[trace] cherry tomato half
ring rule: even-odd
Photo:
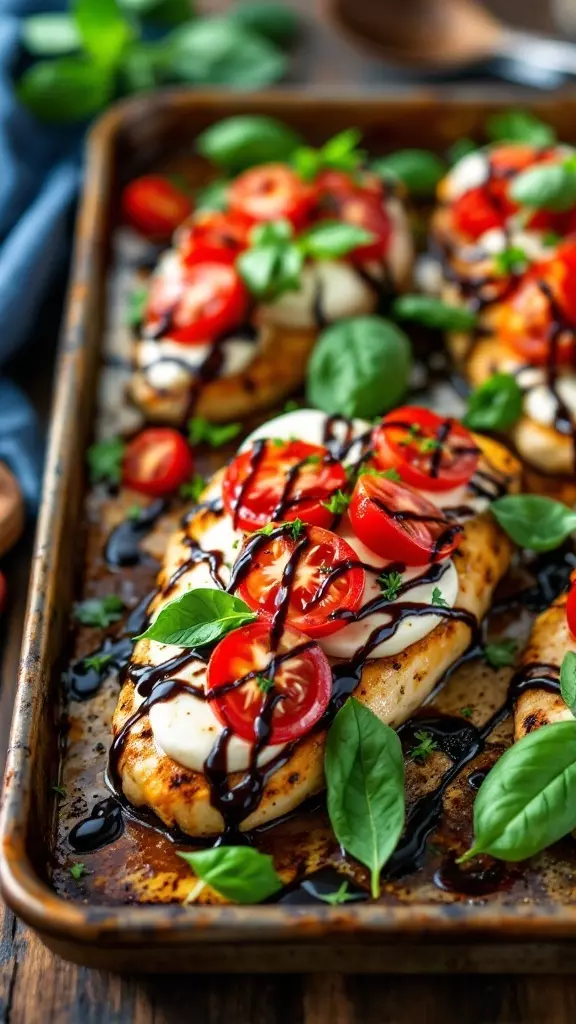
[[[312,209],[316,196],[315,188],[301,180],[291,168],[282,164],[268,164],[252,168],[239,175],[230,185],[229,196],[230,209],[235,213],[245,216],[255,221],[266,221],[282,219],[288,220],[296,227],[302,227],[306,222]]]
[[[145,320],[146,331],[150,333],[160,331],[175,341],[185,344],[203,343],[216,337],[242,322],[246,314],[248,303],[247,292],[235,268],[224,263],[205,262],[185,267],[179,262],[170,265],[170,274],[163,273],[161,269],[152,277]]]
[[[143,234],[154,239],[168,239],[175,230],[192,212],[192,199],[167,178],[157,175],[147,175],[134,180],[125,187],[122,196],[122,212],[125,220]]]
[[[415,491],[385,478],[367,474],[361,476],[357,481],[349,508],[349,515],[355,534],[369,548],[381,557],[411,565],[423,565],[449,557],[459,542],[461,529],[444,518],[438,508]]]
[[[188,444],[179,432],[171,428],[158,427],[145,429],[128,444],[124,455],[122,476],[125,486],[148,495],[159,496],[172,492],[191,477],[193,469],[193,458]]]
[[[307,733],[321,718],[329,702],[332,686],[332,677],[329,662],[320,647],[292,629],[284,630],[276,651],[272,653],[269,621],[260,620],[231,632],[221,640],[210,658],[207,674],[207,686],[214,695],[212,706],[220,721],[243,739],[252,742],[257,738],[258,724],[265,720],[270,726],[269,744],[279,744],[292,742]]]
[[[326,527],[333,521],[333,514],[322,504],[346,484],[346,472],[342,464],[332,458],[325,447],[296,440],[284,442],[272,439],[262,443],[256,442],[251,448],[237,456],[226,469],[223,484],[223,496],[226,509],[238,528],[248,531],[259,529],[273,519],[287,521],[299,518],[305,522]]]
[[[442,418],[430,410],[419,407],[402,407],[387,414],[375,429],[373,436],[377,464],[383,469],[395,468],[404,482],[414,487],[432,491],[449,490],[465,483],[472,477],[478,464],[479,452],[470,433],[456,420]]]
[[[238,214],[218,211],[199,211],[178,232],[177,245],[183,261],[187,265],[204,262],[220,262],[233,264],[238,254],[247,247],[249,230],[252,222]]]
[[[249,570],[238,587],[238,594],[252,609],[272,615],[276,610],[287,564],[297,550],[295,569],[289,587],[289,599],[286,620],[288,624],[314,638],[330,635],[347,625],[344,619],[331,619],[329,615],[338,609],[356,610],[360,606],[365,584],[365,572],[358,564],[358,559],[350,545],[331,531],[310,525],[295,540],[288,531],[276,537],[272,537],[254,553]]]
[[[566,609],[566,616],[569,632],[576,641],[576,575],[574,572],[571,577],[571,583],[567,598]]]

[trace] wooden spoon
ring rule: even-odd
[[[0,462],[0,557],[14,546],[23,532],[25,520],[24,502],[17,480],[5,464]]]

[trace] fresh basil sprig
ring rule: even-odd
[[[235,903],[259,903],[278,892],[285,884],[275,871],[272,857],[261,853],[252,847],[240,846],[219,846],[214,848],[192,852],[178,851],[178,855],[192,868],[198,878],[225,898]]]
[[[240,27],[281,46],[290,46],[298,36],[300,28],[300,22],[297,14],[292,8],[276,0],[272,3],[268,0],[236,0],[227,15],[229,20]]]
[[[393,407],[404,395],[409,381],[412,359],[410,342],[402,330],[386,319],[376,316],[365,316],[340,321],[324,330],[317,341],[307,368],[306,395],[312,405],[331,415],[339,413],[349,417],[361,417],[369,419]]]
[[[576,718],[576,653],[568,651],[565,655],[561,665],[560,676],[561,696],[572,713]]]
[[[522,413],[523,393],[516,379],[513,375],[505,373],[498,373],[489,378],[471,393],[468,399],[468,406],[463,421],[465,425],[474,430],[506,430],[512,427],[517,421]]]
[[[187,426],[188,434],[188,439],[191,445],[203,443],[216,448],[220,447],[236,437],[242,431],[242,425],[239,423],[217,424],[210,422],[203,417],[192,417],[188,422]]]
[[[500,525],[518,546],[540,552],[549,551],[559,547],[576,528],[576,512],[560,502],[544,496],[519,494],[506,496],[498,499],[491,504],[490,508]]]
[[[328,812],[336,838],[346,851],[370,869],[372,895],[376,899],[380,893],[380,871],[394,850],[404,826],[405,807],[404,790],[404,765],[401,745],[398,734],[352,696],[337,713],[328,735],[325,758]]]
[[[511,198],[517,203],[530,208],[561,212],[568,210],[576,203],[576,157],[571,157],[563,163],[535,166],[524,171],[513,180],[510,189]]]
[[[199,189],[196,193],[194,202],[196,211],[222,211],[226,210],[228,203],[228,183],[224,180],[216,179]]]
[[[122,463],[126,447],[125,443],[117,436],[93,443],[88,449],[86,455],[91,483],[108,482],[114,484],[120,483],[122,472]]]
[[[96,628],[105,628],[121,619],[124,611],[124,602],[118,595],[110,594],[103,597],[89,598],[75,604],[74,609],[74,617],[79,623]]]
[[[486,126],[486,134],[491,141],[498,142],[517,142],[530,144],[539,147],[553,145],[556,140],[556,134],[553,128],[526,110],[511,110],[492,115],[488,120]]]
[[[417,294],[407,294],[395,298],[392,309],[393,314],[397,319],[417,322],[434,329],[455,331],[460,330],[470,330],[477,322],[477,313],[460,306],[451,305],[436,297]]]
[[[305,180],[313,180],[322,169],[334,169],[354,173],[364,161],[365,153],[357,147],[363,134],[357,128],[349,128],[339,133],[330,139],[320,149],[302,145],[294,151],[291,157],[291,162],[298,174]]]
[[[196,140],[196,147],[199,153],[213,163],[231,173],[235,173],[260,163],[285,161],[301,143],[301,137],[290,127],[277,119],[262,115],[236,115],[218,122],[203,131]]]
[[[282,78],[286,70],[286,57],[272,42],[247,30],[225,18],[199,18],[181,26],[174,30],[166,42],[166,75],[172,80],[198,85],[219,85],[242,89],[258,89]]]
[[[201,647],[218,640],[231,631],[254,621],[257,616],[244,601],[224,591],[206,588],[200,588],[185,593],[165,606],[145,632],[134,639],[146,639],[187,648]]]
[[[356,248],[368,244],[374,240],[374,235],[365,229],[353,224],[327,220],[319,223],[308,229],[298,240],[298,244],[305,255],[317,260],[338,258],[347,254]]]
[[[538,853],[570,832],[576,825],[576,721],[565,721],[544,726],[526,735],[506,751],[493,767],[479,789],[474,806],[474,844],[459,860],[466,861],[480,852],[508,861],[519,861]]]
[[[372,162],[371,168],[384,178],[397,178],[403,183],[410,194],[421,197],[434,195],[435,188],[446,172],[446,167],[443,161],[431,151],[420,149],[407,149],[396,152],[384,157],[379,158]]]

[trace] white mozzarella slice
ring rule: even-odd
[[[294,437],[311,444],[324,445],[326,429],[329,418],[325,413],[314,409],[297,409],[281,415],[256,428],[245,440],[240,447],[240,451],[246,450],[255,440],[262,438],[280,438],[288,440]],[[347,424],[334,419],[331,425],[331,436],[336,438],[340,443],[345,444],[347,432]],[[352,422],[352,434],[354,438],[359,438],[370,430],[371,424],[367,421],[355,418]],[[358,454],[358,446],[353,446],[344,461],[345,463],[354,461]]]
[[[483,151],[476,151],[466,155],[454,165],[444,180],[444,194],[449,201],[454,201],[471,189],[481,186],[488,180],[490,172],[488,157],[487,153]]]
[[[262,322],[286,328],[313,328],[317,326],[316,303],[320,300],[323,315],[326,320],[333,321],[352,316],[372,313],[377,307],[378,297],[375,291],[361,276],[351,264],[339,261],[322,261],[308,264],[303,268],[298,289],[283,293],[275,302],[260,307]]]

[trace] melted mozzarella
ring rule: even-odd
[[[298,409],[278,416],[257,428],[244,440],[239,451],[245,450],[256,440],[262,438],[280,438],[288,440],[295,437],[311,444],[321,445],[326,443],[325,435],[329,417],[323,412],[313,409]],[[329,434],[339,443],[344,444],[347,436],[347,423],[334,418]],[[352,436],[357,439],[370,430],[371,424],[366,420],[356,419],[352,421]],[[353,462],[358,456],[358,446],[352,446],[343,463]]]
[[[524,398],[524,412],[532,419],[545,426],[553,427],[558,410],[558,400],[545,381],[532,387],[527,392]],[[556,383],[556,392],[576,422],[576,376],[568,375],[559,377]]]
[[[447,200],[451,202],[456,200],[468,191],[482,185],[489,179],[490,169],[486,152],[477,151],[466,155],[456,163],[445,178],[443,183],[444,193]]]
[[[321,261],[307,264],[302,271],[299,287],[280,296],[275,302],[261,307],[262,322],[281,327],[309,329],[319,326],[315,304],[320,303],[323,316],[327,321],[335,321],[344,318],[372,313],[377,307],[378,297],[374,289],[364,281],[356,269],[350,264],[338,261]]]

